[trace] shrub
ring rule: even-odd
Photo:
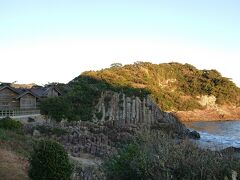
[[[33,153],[31,154],[30,163],[29,177],[33,179],[34,180],[44,180],[48,179],[55,180],[69,180],[72,172],[72,165],[70,164],[68,156],[66,152],[62,146],[56,142],[52,141],[45,140],[41,140],[35,144],[34,145],[33,149]]]
[[[22,123],[18,121],[14,120],[9,117],[7,117],[0,120],[0,128],[4,129],[13,130],[18,130],[22,128]]]
[[[182,179],[190,180],[191,179],[197,180],[204,179],[225,179],[225,177],[231,178],[232,170],[236,171],[239,176],[240,170],[240,159],[232,155],[234,154],[224,154],[220,152],[201,149],[187,141],[177,142],[165,135],[158,132],[158,135],[145,135],[133,144],[129,144],[129,145],[110,157],[104,162],[103,167],[108,179],[113,179],[117,180],[124,179],[167,179],[165,180],[171,179],[175,180]]]
[[[120,150],[118,155],[114,156],[108,161],[106,161],[103,167],[108,178],[111,179],[129,179],[133,180],[144,179],[148,177],[148,172],[147,168],[148,160],[146,154],[142,151],[141,150],[139,146],[135,144],[129,144],[122,149]]]

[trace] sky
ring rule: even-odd
[[[62,82],[66,83],[86,70],[98,70],[108,67],[113,63],[129,64],[138,61],[145,61],[155,63],[178,62],[191,64],[200,69],[216,69],[224,76],[232,79],[240,87],[240,0],[129,0],[37,0],[0,0],[0,82],[34,83],[45,84],[49,82]]]

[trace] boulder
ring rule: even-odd
[[[33,134],[34,137],[40,137],[41,135],[41,134],[38,130],[34,129]]]
[[[200,134],[196,131],[192,131],[189,133],[189,137],[195,139],[200,139]]]
[[[240,148],[235,147],[231,146],[232,147],[228,147],[220,151],[223,153],[240,153]]]

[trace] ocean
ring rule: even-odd
[[[184,123],[189,129],[198,131],[199,132],[201,137],[200,139],[195,141],[196,143],[202,147],[211,149],[216,150],[225,149],[223,148],[232,147],[230,146],[240,148],[240,120],[238,121],[221,121],[201,122],[190,122]]]

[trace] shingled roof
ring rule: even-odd
[[[20,94],[20,92],[14,88],[12,88],[12,87],[5,84],[4,85],[0,85],[0,90],[7,88],[18,94]]]
[[[33,96],[37,98],[38,98],[40,97],[35,94],[29,91],[26,91],[22,93],[15,98],[18,99],[22,97],[27,94],[31,94]]]
[[[39,86],[31,88],[30,91],[39,96],[40,97],[46,97],[49,90],[53,88],[61,95],[61,92],[57,89],[59,88],[54,87],[56,86],[51,85],[50,86],[44,87]]]
[[[30,94],[38,98],[45,97],[47,97],[48,91],[53,88],[61,95],[61,93],[58,89],[58,88],[53,85],[50,85],[45,87],[39,86],[35,86],[37,85],[30,87],[32,88],[17,88],[14,86],[10,84],[12,83],[1,83],[0,86],[0,90],[5,89],[3,88],[7,88],[13,91],[18,94],[17,99],[27,94]]]

